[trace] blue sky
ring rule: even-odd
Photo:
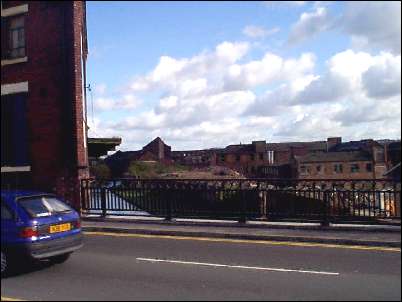
[[[351,3],[323,1],[170,2],[88,1],[87,5],[87,20],[89,51],[87,76],[92,88],[92,95],[88,94],[89,106],[94,106],[94,115],[89,107],[90,136],[118,136],[123,138],[122,150],[138,149],[156,136],[161,136],[174,150],[194,148],[220,147],[230,143],[249,142],[255,138],[270,141],[308,140],[324,139],[328,136],[342,136],[346,139],[375,138],[400,138],[400,67],[400,2]],[[381,87],[372,79],[384,74],[388,76]]]

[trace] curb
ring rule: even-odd
[[[338,238],[318,238],[314,237],[292,236],[270,235],[259,235],[237,234],[221,233],[199,232],[180,231],[160,230],[138,229],[116,228],[112,227],[82,226],[83,231],[92,232],[102,232],[123,233],[134,234],[168,236],[176,236],[210,238],[232,239],[270,241],[281,241],[309,243],[334,244],[337,245],[354,245],[374,247],[386,247],[401,248],[401,242],[391,242],[363,240],[344,239]]]
[[[382,225],[370,226],[365,225],[361,226],[358,225],[354,226],[332,226],[310,225],[305,225],[265,224],[260,224],[240,223],[234,222],[232,223],[223,221],[219,222],[186,221],[179,221],[173,220],[169,221],[165,220],[153,220],[139,219],[133,220],[113,218],[89,217],[81,217],[82,221],[97,222],[126,223],[152,224],[163,225],[186,226],[218,227],[228,227],[270,229],[282,229],[303,230],[334,231],[336,232],[341,231],[373,232],[378,232],[401,233],[401,226],[396,225],[380,226]]]

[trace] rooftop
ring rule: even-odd
[[[366,152],[360,151],[353,151],[349,152],[334,152],[322,153],[310,154],[300,157],[296,157],[299,162],[304,163],[327,162],[342,162],[365,161],[370,161],[371,159],[370,155]]]

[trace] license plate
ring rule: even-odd
[[[54,225],[50,226],[50,233],[56,233],[63,232],[71,230],[71,226],[70,223],[64,223],[66,224]]]

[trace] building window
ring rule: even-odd
[[[303,174],[310,174],[310,167],[308,166],[303,166],[305,165],[301,166],[300,167],[300,173]]]
[[[250,159],[251,157],[251,161],[255,161],[255,155],[253,154],[251,154]]]
[[[368,172],[372,172],[373,170],[372,164],[371,163],[367,163],[366,166],[367,173]]]
[[[319,174],[322,170],[322,166],[321,165],[318,165],[316,166],[316,170]]]
[[[274,162],[274,151],[267,151],[268,162],[269,164],[273,164]]]
[[[236,161],[240,161],[240,155],[236,155]]]
[[[385,155],[383,151],[378,151],[376,152],[375,153],[375,158],[376,162],[381,162],[381,163],[385,161]]]
[[[343,165],[341,164],[335,164],[334,167],[334,172],[337,173],[343,173]]]
[[[226,155],[222,154],[220,156],[220,161],[223,162],[225,161],[225,156]]]
[[[259,159],[262,160],[264,159],[264,154],[263,153],[259,153]]]
[[[26,56],[25,41],[25,15],[19,15],[11,17],[2,18],[2,38],[4,34],[5,41],[2,41],[2,59],[14,59],[24,57]],[[3,27],[6,32],[3,33]]]
[[[28,143],[28,134],[26,114],[27,97],[26,93],[18,93],[20,94],[5,95],[1,96],[1,166],[9,166],[13,167],[24,166],[29,166],[28,151],[29,148]]]
[[[355,173],[359,172],[360,169],[358,164],[351,164],[350,169],[351,169],[351,173]]]

